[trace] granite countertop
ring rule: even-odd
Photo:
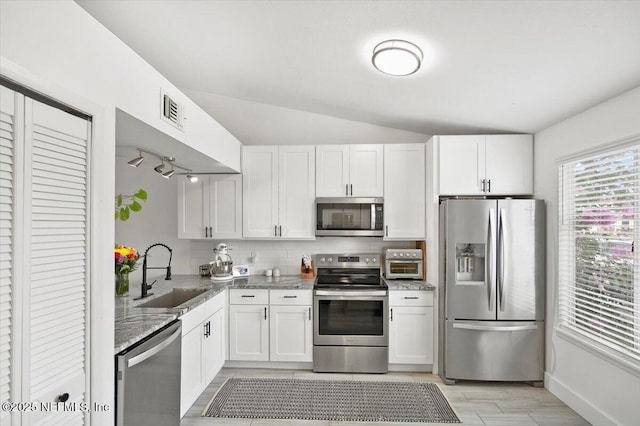
[[[115,340],[114,353],[118,353],[168,324],[226,289],[313,289],[314,279],[303,279],[298,276],[282,276],[278,277],[252,276],[225,281],[213,281],[209,278],[195,275],[174,275],[169,282],[159,278],[150,291],[153,295],[140,302],[133,299],[140,295],[139,285],[131,284],[129,297],[115,298]],[[175,308],[142,308],[137,306],[171,291],[172,288],[195,289],[206,289],[207,291],[191,299]],[[422,290],[433,291],[435,287],[426,281],[416,280],[385,280],[390,291],[403,290]]]
[[[140,286],[132,283],[128,297],[115,297],[115,332],[114,353],[117,353],[134,344],[150,334],[156,331],[228,288],[233,289],[263,288],[268,289],[312,289],[314,279],[303,279],[298,276],[282,276],[278,277],[252,276],[225,281],[214,282],[209,278],[196,275],[174,275],[169,282],[159,278],[150,291],[153,295],[141,301],[133,299],[140,296]],[[204,289],[209,290],[191,299],[175,308],[142,308],[137,306],[171,291],[173,288],[196,289]]]

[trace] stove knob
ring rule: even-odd
[[[412,256],[415,258],[417,257],[417,254],[415,253],[414,252]]]
[[[404,253],[400,253],[399,255],[400,257],[404,257]]]
[[[370,260],[374,263],[378,262],[377,261],[375,257]]]
[[[331,257],[330,257],[326,260],[330,263],[333,262],[333,258]]]
[[[397,257],[397,253],[393,253],[393,257]]]
[[[365,259],[365,263],[367,263],[368,264],[370,260],[368,257],[366,258]]]
[[[323,257],[321,257],[320,260],[321,263],[323,263],[327,260]]]
[[[406,257],[410,257],[410,253],[408,251],[406,254]]]

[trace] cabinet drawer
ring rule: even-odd
[[[229,295],[229,304],[254,304],[267,305],[269,302],[269,290],[265,289],[231,289]]]
[[[270,290],[270,305],[312,305],[313,296],[311,290]]]
[[[433,306],[433,291],[389,291],[389,306]]]

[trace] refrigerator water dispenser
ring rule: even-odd
[[[484,284],[485,278],[485,260],[484,256],[485,248],[485,244],[463,243],[456,243],[456,283],[469,285],[477,283]]]

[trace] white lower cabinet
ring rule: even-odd
[[[389,296],[389,304],[390,308],[389,323],[389,364],[433,364],[433,340],[434,336],[433,331],[434,324],[433,315],[433,293],[428,291],[390,291]]]
[[[270,290],[270,361],[311,362],[313,346],[312,305],[312,291],[298,290]]]
[[[229,295],[229,359],[239,361],[271,361],[312,362],[312,290],[247,290],[231,289]]]
[[[269,361],[269,324],[268,289],[250,289],[246,290],[232,289],[229,293],[229,359],[243,361]]]
[[[182,417],[212,380],[222,367],[224,363],[225,322],[225,296],[223,292],[182,316],[181,383],[181,398],[180,411]]]

